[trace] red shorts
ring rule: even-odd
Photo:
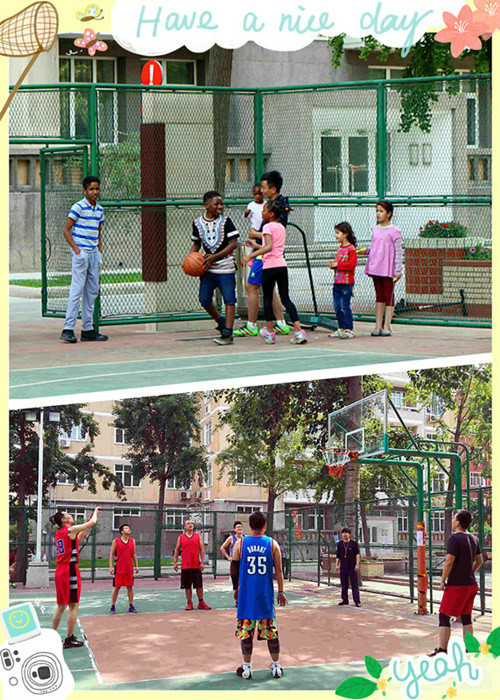
[[[113,580],[113,587],[119,588],[124,586],[129,587],[134,585],[134,576],[133,571],[125,574],[119,573],[115,573]]]
[[[469,615],[472,613],[474,600],[478,590],[478,584],[463,586],[449,586],[445,589],[439,611],[440,612],[451,617],[459,617],[462,615]]]
[[[80,572],[77,566],[74,566],[73,574],[70,577],[70,565],[57,566],[55,573],[56,599],[58,605],[67,605],[71,603],[79,603],[81,590],[81,581]]]
[[[390,307],[395,305],[394,288],[394,282],[392,277],[385,277],[372,275],[376,296],[376,303],[385,303],[385,305]]]

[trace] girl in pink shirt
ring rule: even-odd
[[[289,295],[288,270],[284,254],[286,235],[285,227],[278,221],[283,209],[283,205],[274,199],[266,202],[262,211],[264,244],[242,259],[242,264],[246,265],[250,259],[263,255],[263,263],[262,286],[264,302],[264,310],[267,327],[261,329],[260,334],[267,343],[274,344],[275,340],[274,322],[275,318],[272,306],[273,293],[276,283],[278,287],[279,296],[287,311],[294,326],[295,333],[290,343],[303,344],[307,342],[306,334],[301,328],[296,307],[290,299]]]
[[[392,336],[391,325],[395,305],[394,288],[394,283],[399,280],[402,274],[402,243],[401,230],[391,223],[393,212],[393,204],[384,200],[378,202],[376,206],[377,225],[372,229],[372,242],[370,248],[366,251],[368,258],[365,268],[365,273],[373,278],[376,296],[376,326],[371,336]]]

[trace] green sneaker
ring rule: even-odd
[[[288,335],[290,332],[290,328],[287,324],[283,327],[277,324],[277,323],[275,324],[274,325],[274,331],[278,334],[284,335]]]
[[[250,328],[247,324],[246,326],[233,332],[233,335],[237,337],[251,336],[255,336],[258,335],[258,329],[257,327],[253,328]]]

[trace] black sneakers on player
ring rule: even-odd
[[[253,676],[251,666],[246,664],[242,665],[236,669],[236,674],[241,677],[245,679],[252,679]]]
[[[80,647],[84,646],[84,642],[79,640],[73,635],[70,637],[68,637],[64,640],[63,645],[63,649],[77,648]]]
[[[75,335],[73,330],[68,329],[64,329],[60,335],[60,339],[66,342],[71,343],[77,343],[77,339]]]
[[[81,342],[88,341],[108,341],[108,336],[100,334],[100,333],[94,330],[89,331],[81,331]]]

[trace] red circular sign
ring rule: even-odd
[[[163,80],[163,70],[161,65],[158,61],[154,60],[149,60],[144,66],[141,73],[141,80],[142,84],[147,86],[152,85],[161,85]]]

